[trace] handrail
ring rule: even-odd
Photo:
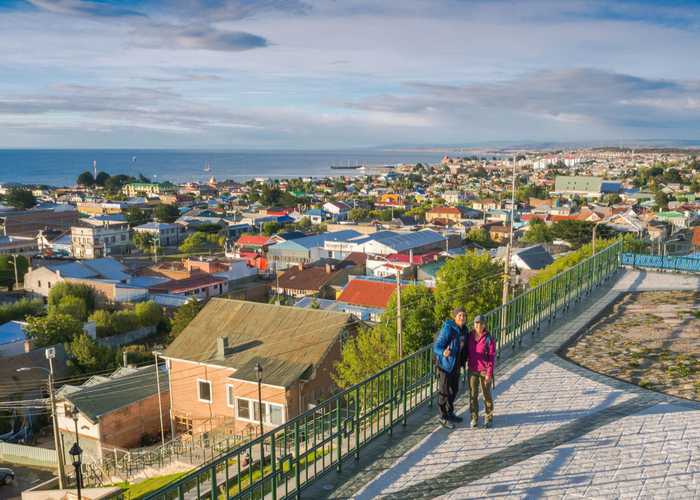
[[[198,469],[148,495],[146,499],[171,500],[193,495],[197,498],[261,498],[268,495],[273,499],[295,496],[317,478],[333,469],[340,470],[345,459],[352,456],[358,459],[362,448],[381,435],[392,432],[398,422],[405,426],[408,415],[426,403],[432,406],[436,390],[432,346],[425,346],[364,380],[335,394],[315,407],[254,439],[215,458]],[[613,275],[619,267],[619,255],[622,250],[622,241],[618,240],[599,252],[485,314],[487,325],[496,340],[498,356],[508,344],[514,349],[520,346],[527,331],[534,335],[543,321],[550,321],[560,312],[569,308],[572,302],[580,299]]]

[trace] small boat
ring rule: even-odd
[[[204,166],[203,171],[206,172],[210,172],[211,170],[211,168],[209,164],[208,163]]]

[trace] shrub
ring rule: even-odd
[[[34,341],[36,347],[43,347],[52,345],[62,342],[68,342],[77,336],[83,333],[81,321],[65,314],[56,313],[46,316],[31,316],[27,318],[27,326],[26,328],[27,336]]]
[[[14,303],[0,305],[0,324],[15,320],[24,320],[29,316],[38,316],[42,314],[44,310],[44,305],[41,300],[20,299],[20,300]]]
[[[94,289],[88,285],[75,283],[61,282],[53,286],[48,297],[49,308],[58,306],[64,296],[72,296],[80,298],[84,300],[88,313],[89,313],[95,310],[96,300],[96,293]]]
[[[138,321],[141,326],[156,326],[163,319],[163,313],[161,307],[153,301],[149,301],[147,302],[143,302],[136,304],[134,311]]]
[[[84,322],[87,319],[88,315],[87,307],[85,301],[79,297],[71,295],[67,295],[62,297],[57,305],[49,307],[49,313],[54,313],[65,314]]]

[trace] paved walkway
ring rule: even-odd
[[[604,312],[624,291],[700,289],[700,278],[671,274],[622,271],[614,287],[598,291],[588,300],[578,305],[545,332],[537,335],[523,351],[502,362],[497,372],[495,428],[470,430],[464,423],[451,431],[440,428],[432,415],[378,446],[378,450],[368,451],[369,458],[338,476],[328,475],[323,488],[310,489],[304,496],[310,498],[326,497],[367,499],[379,497],[403,499],[426,498],[662,498],[686,499],[700,498],[700,404],[663,395],[596,374],[562,359],[555,353]],[[468,421],[466,397],[458,401],[458,410]]]

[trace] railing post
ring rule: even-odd
[[[390,411],[389,428],[389,433],[391,437],[393,434],[393,415],[395,395],[394,392],[395,390],[393,376],[393,366],[388,370],[389,380],[389,407]]]
[[[272,497],[272,500],[276,500],[277,496],[277,475],[276,452],[276,444],[275,433],[273,429],[270,438],[271,442],[270,446],[271,460],[272,489],[271,493]],[[261,472],[261,478],[264,478],[264,467],[262,467]]]
[[[298,417],[295,421],[294,441],[295,451],[295,478],[296,484],[295,495],[297,499],[301,499],[300,493],[301,489],[300,487],[301,473],[300,468],[301,470],[300,446],[299,439],[299,420]]]
[[[338,397],[336,401],[336,417],[337,439],[337,444],[336,442],[337,450],[337,464],[336,468],[337,472],[341,472],[342,452],[342,439],[341,418],[340,397]]]
[[[360,448],[360,414],[361,410],[360,407],[360,403],[359,384],[357,384],[355,392],[355,424],[354,428],[355,432],[355,459],[359,460],[360,456],[359,452]]]
[[[407,397],[408,399],[407,392],[407,367],[408,361],[404,359],[403,364],[403,376],[402,385],[403,407],[403,423],[402,421],[403,426],[407,426]]]
[[[217,488],[216,471],[216,467],[215,463],[212,463],[210,471],[211,487],[210,496],[211,500],[217,500]]]

